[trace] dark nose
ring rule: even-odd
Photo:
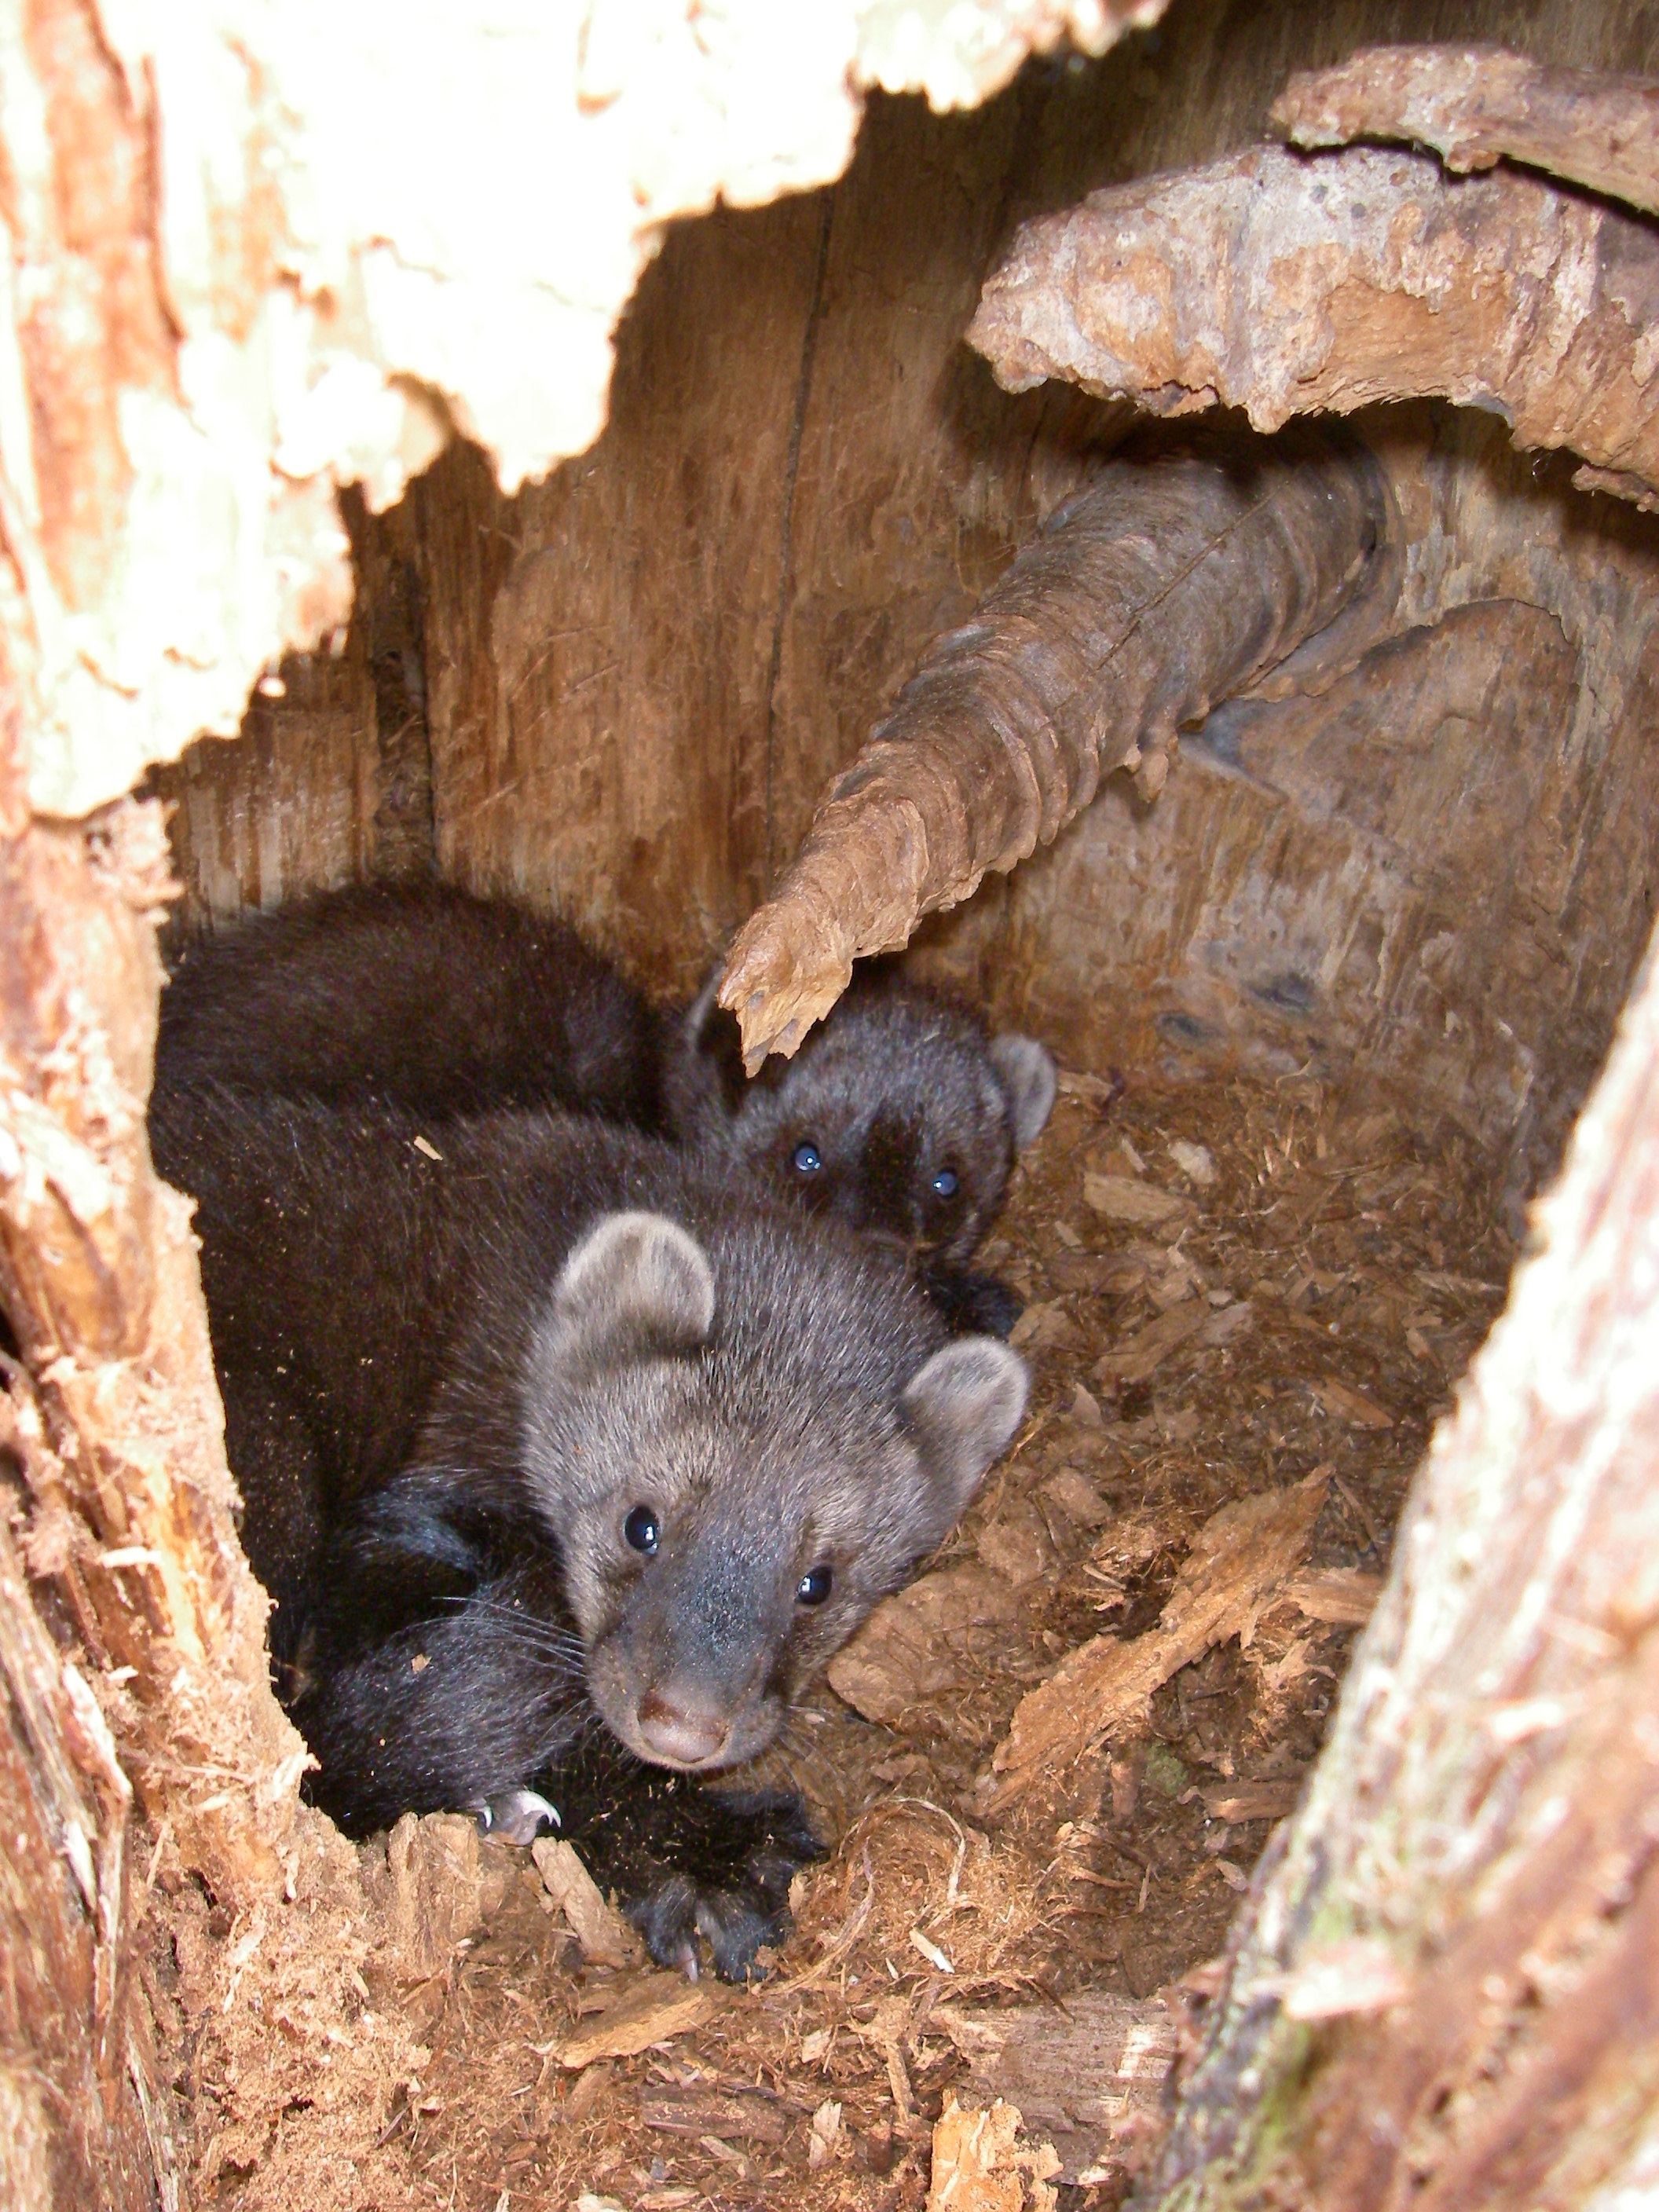
[[[703,1765],[716,1759],[726,1746],[731,1730],[725,1716],[703,1709],[669,1702],[654,1691],[647,1692],[638,1701],[635,1717],[640,1737],[649,1753],[675,1765],[690,1767]]]
[[[887,1110],[872,1119],[863,1148],[860,1172],[854,1189],[858,1226],[888,1237],[908,1250],[921,1224],[916,1192],[921,1133],[914,1121]]]

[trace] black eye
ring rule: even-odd
[[[955,1169],[947,1166],[939,1169],[933,1177],[931,1187],[935,1195],[942,1200],[948,1200],[956,1194],[959,1187],[959,1177]]]
[[[647,1556],[653,1554],[659,1545],[659,1524],[653,1510],[646,1505],[638,1505],[630,1511],[623,1523],[623,1535],[631,1547]]]
[[[792,1165],[798,1173],[806,1176],[815,1174],[822,1168],[822,1158],[818,1147],[809,1139],[798,1144],[792,1155]]]
[[[822,1564],[804,1575],[798,1583],[796,1594],[798,1603],[813,1607],[823,1604],[830,1595],[833,1579],[831,1567]]]

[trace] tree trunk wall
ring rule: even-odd
[[[932,635],[961,620],[1025,536],[1125,431],[1126,416],[1056,386],[1011,400],[959,342],[985,271],[1017,221],[1122,178],[1213,157],[1257,135],[1285,75],[1371,40],[1483,36],[1569,64],[1659,70],[1659,30],[1642,7],[1268,6],[1244,13],[1196,0],[1097,64],[1036,64],[981,111],[939,118],[913,99],[872,101],[853,167],[836,187],[676,228],[623,319],[609,428],[594,449],[507,501],[470,449],[453,446],[387,518],[355,518],[360,605],[343,659],[290,667],[287,698],[255,701],[242,742],[206,741],[155,781],[178,805],[173,836],[192,918],[275,902],[300,888],[419,866],[557,905],[659,992],[688,992],[793,854],[824,781],[851,757]],[[1553,1158],[1606,1041],[1647,931],[1656,859],[1648,793],[1659,528],[1509,452],[1500,424],[1418,407],[1364,425],[1388,457],[1403,524],[1395,601],[1376,615],[1379,640],[1478,600],[1517,601],[1555,619],[1533,684],[1510,672],[1528,719],[1513,742],[1544,777],[1509,791],[1537,826],[1522,879],[1494,895],[1449,963],[1444,926],[1494,827],[1481,717],[1425,696],[1413,735],[1421,804],[1411,821],[1378,824],[1349,795],[1266,790],[1224,761],[1227,726],[1190,750],[1151,811],[1114,787],[1048,853],[927,931],[915,956],[1097,1069],[1152,1058],[1198,1075],[1236,1062],[1395,1077],[1429,1121],[1445,1114],[1531,1188]],[[1380,789],[1398,765],[1383,727],[1403,665],[1395,653],[1345,680],[1358,784]],[[1258,755],[1284,742],[1273,707],[1256,711]],[[1316,693],[1341,671],[1314,665],[1301,685]]]

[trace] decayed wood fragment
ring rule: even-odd
[[[1659,972],[1650,954],[1605,1073],[1580,1117],[1560,1183],[1534,1212],[1534,1248],[1419,1475],[1377,1610],[1352,1659],[1331,1735],[1278,1860],[1234,1940],[1229,1973],[1181,2103],[1154,2203],[1190,2212],[1222,2212],[1271,2200],[1346,2212],[1409,2202],[1428,2212],[1608,2204],[1649,2185],[1659,2106],[1659,1857],[1653,1838],[1659,1763],[1659,1377],[1650,1352],[1659,1328]]]
[[[947,2092],[944,2109],[933,2130],[931,2177],[926,2212],[1052,2212],[1059,2199],[1048,2179],[1060,2170],[1059,2157],[1046,2142],[1028,2148],[1018,2142],[1024,2122],[1019,2110],[1000,2099],[987,2110],[959,2106],[954,2094]]]
[[[1361,138],[1410,141],[1435,150],[1454,173],[1488,169],[1502,158],[1538,168],[1651,213],[1659,212],[1659,84],[1639,79],[1547,66],[1527,56],[1493,46],[1402,46],[1364,48],[1335,68],[1294,74],[1271,112],[1271,120],[1294,144],[1310,149],[1346,144]]]
[[[1519,447],[1569,447],[1592,465],[1597,488],[1659,496],[1659,358],[1652,337],[1659,308],[1659,239],[1649,223],[1511,170],[1457,180],[1425,155],[1359,148],[1315,159],[1267,148],[1198,169],[1096,193],[1073,210],[1027,225],[987,284],[969,337],[1007,390],[1022,391],[1055,376],[1170,416],[1221,404],[1243,408],[1258,429],[1274,430],[1294,416],[1433,395],[1500,412]]]
[[[1061,510],[981,601],[973,622],[936,640],[885,720],[818,805],[811,831],[775,896],[737,934],[720,987],[720,1002],[737,1014],[751,1073],[771,1050],[790,1054],[847,986],[854,959],[905,945],[921,917],[968,898],[988,871],[1008,872],[1092,799],[1102,775],[1127,767],[1148,799],[1162,786],[1174,737],[1331,621],[1359,586],[1385,525],[1380,479],[1364,456],[1321,445],[1298,458],[1268,454],[1229,468],[1192,457],[1112,465]]]
[[[1174,1674],[1234,1634],[1249,1638],[1256,1621],[1300,1564],[1327,1489],[1327,1478],[1316,1474],[1285,1491],[1266,1492],[1224,1507],[1203,1525],[1155,1628],[1133,1639],[1098,1636],[1070,1654],[1050,1678],[1021,1699],[1007,1735],[996,1749],[980,1806],[988,1814],[1004,1810],[1042,1779],[1062,1776],[1099,1742],[1140,1723],[1156,1691]]]
[[[559,2063],[575,2071],[603,2057],[631,2057],[696,2027],[714,2014],[721,1999],[708,1984],[690,1984],[677,1974],[654,1972],[622,1987],[615,2004],[577,2027],[556,2050]]]
[[[931,2027],[946,2033],[967,2061],[974,2086],[986,2100],[1005,2100],[1022,2113],[1025,2124],[1050,2140],[1060,2160],[1058,2178],[1068,2185],[1096,2185],[1120,2177],[1139,2136],[1162,2133],[1162,2089],[1176,2062],[1176,2019],[1160,1999],[1130,1999],[1097,1991],[1079,1991],[1056,2004],[988,2008],[937,2005],[929,2016]]]
[[[153,920],[169,884],[160,811],[125,801],[79,825],[30,821],[22,800],[21,762],[0,747],[0,1297],[33,1375],[36,1434],[21,1460],[38,1522],[55,1532],[46,1549],[91,1666],[123,1685],[112,1693],[122,1758],[153,1820],[167,1820],[172,1845],[228,1902],[276,1885],[306,1751],[271,1696],[264,1639],[265,1601],[240,1553],[187,1203],[155,1178],[143,1129],[160,977]]]

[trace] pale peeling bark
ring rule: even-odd
[[[1312,159],[1267,148],[1199,169],[1096,193],[1074,210],[1027,225],[986,287],[969,336],[1006,389],[1020,392],[1055,376],[1170,416],[1221,404],[1243,408],[1258,429],[1275,430],[1294,416],[1433,395],[1500,412],[1522,448],[1566,447],[1591,464],[1595,488],[1659,496],[1659,239],[1650,224],[1512,171],[1455,180],[1425,156],[1362,148]]]
[[[1535,167],[1651,213],[1659,212],[1659,83],[1548,66],[1499,47],[1449,46],[1378,46],[1362,50],[1337,68],[1293,75],[1271,112],[1271,120],[1293,144],[1310,149],[1343,145],[1362,138],[1412,142],[1433,149],[1458,174],[1486,169],[1503,159]]]
[[[1364,457],[1322,447],[1229,467],[1192,458],[1112,465],[1058,514],[982,601],[972,623],[935,641],[888,716],[821,801],[807,838],[774,896],[738,933],[720,988],[720,1001],[737,1014],[751,1073],[771,1050],[790,1054],[848,985],[854,959],[905,945],[921,917],[969,896],[988,870],[1010,871],[1091,800],[1103,775],[1127,767],[1148,799],[1161,787],[1174,737],[1330,622],[1358,590],[1384,529],[1384,495]]]
[[[1182,2097],[1155,2202],[1169,2209],[1317,2203],[1322,2212],[1412,2203],[1430,2212],[1589,2204],[1628,2177],[1659,2122],[1659,976],[1650,956],[1605,1074],[1581,1117],[1561,1182],[1539,1211],[1539,1244],[1419,1474],[1387,1589],[1354,1659],[1314,1784],[1233,1942],[1227,1981]],[[1286,1999],[1323,1984],[1316,2008]]]

